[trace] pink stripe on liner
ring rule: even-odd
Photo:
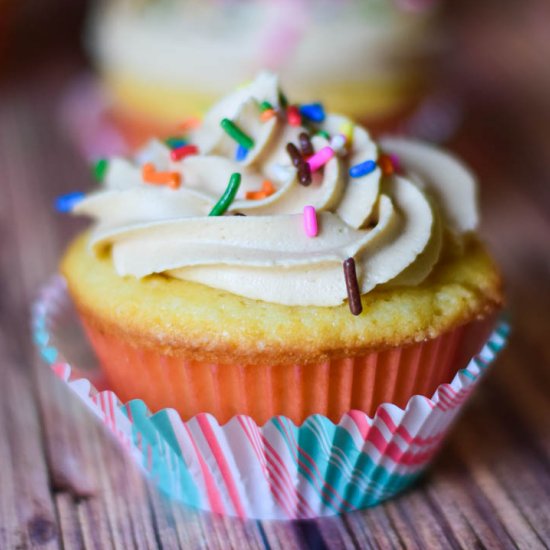
[[[314,172],[318,170],[334,157],[335,152],[330,146],[326,146],[312,156],[306,161],[309,165],[312,172]]]
[[[246,421],[247,417],[240,415],[236,417],[241,426],[243,431],[248,439],[256,455],[261,466],[263,472],[266,473],[267,471],[267,467],[265,461],[262,456],[261,447],[258,441],[253,432],[253,428],[248,426]]]
[[[282,491],[279,492],[276,490],[281,488],[277,478],[269,479],[269,471],[267,465],[266,465],[257,441],[246,425],[246,423],[242,416],[237,416],[238,420],[254,451],[260,464],[271,493],[279,504],[285,511],[288,517],[292,517],[292,512],[289,503],[283,498]]]
[[[204,482],[206,487],[207,497],[210,504],[210,508],[214,513],[226,514],[225,506],[212,475],[208,468],[208,467],[193,438],[192,433],[187,423],[181,423],[186,430],[196,456],[198,460]]]
[[[109,412],[112,424],[116,434],[120,436],[120,430],[118,429],[118,425],[116,417],[115,404],[115,395],[109,391],[108,396],[108,400]]]
[[[422,446],[430,445],[438,442],[443,436],[443,434],[437,434],[427,438],[423,438],[419,436],[412,437],[404,425],[397,426],[386,409],[380,407],[377,412],[379,417],[386,425],[392,434],[393,435],[398,435],[407,443],[411,445],[414,444]]]
[[[280,477],[283,482],[290,488],[290,494],[293,499],[295,504],[294,508],[298,510],[299,508],[302,517],[311,517],[315,515],[309,504],[301,494],[296,491],[283,460],[273,448],[265,436],[261,435],[265,447],[273,457],[273,458],[268,454],[266,454],[269,464]]]
[[[65,381],[68,380],[69,376],[70,370],[69,366],[65,363],[56,363],[51,367],[55,374],[60,378]]]
[[[439,408],[444,411],[450,410],[458,407],[462,403],[463,403],[470,393],[469,389],[462,389],[457,393],[450,385],[445,385],[440,388],[439,393],[440,398],[438,404]]]
[[[267,462],[262,452],[262,443],[260,435],[260,430],[257,425],[252,419],[251,417],[246,417],[245,415],[244,420],[247,425],[250,432],[252,433],[259,451],[263,455],[264,464],[267,468]]]
[[[236,512],[239,517],[243,519],[246,515],[242,506],[236,486],[235,481],[232,476],[228,465],[207,417],[205,412],[196,416],[196,419],[211,450],[217,463],[227,488]]]
[[[370,429],[370,426],[367,415],[357,410],[352,410],[348,412],[348,415],[353,421],[357,427],[363,440],[366,440]]]
[[[288,472],[284,461],[274,448],[272,446],[267,438],[262,434],[261,435],[262,441],[266,449],[270,452],[280,465],[283,470],[284,475],[286,480],[291,489],[291,494],[294,494],[294,498],[297,498],[301,504],[308,508],[311,513],[313,513],[308,503],[302,495],[294,490],[294,485],[292,484],[292,480]],[[294,454],[294,459],[297,460],[297,453]]]

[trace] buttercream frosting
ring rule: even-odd
[[[354,257],[360,292],[364,294],[381,285],[420,285],[440,258],[444,228],[458,236],[477,227],[476,184],[470,172],[454,157],[425,143],[390,137],[376,144],[362,126],[352,125],[352,138],[320,169],[314,172],[311,185],[302,185],[286,148],[288,143],[299,144],[299,133],[309,133],[315,153],[332,143],[326,138],[337,135],[350,121],[339,115],[327,114],[322,122],[293,126],[287,122],[276,75],[262,72],[255,80],[222,100],[206,114],[200,126],[188,137],[200,152],[174,162],[169,145],[154,139],[131,159],[111,158],[102,189],[88,195],[72,209],[74,213],[90,216],[96,221],[90,235],[90,249],[95,253],[110,252],[117,274],[141,278],[156,273],[203,284],[249,298],[289,305],[336,306],[348,297],[341,263]],[[349,168],[367,161],[378,161],[382,153],[398,155],[400,170],[384,174],[379,165],[361,177],[350,177]],[[223,117],[231,120],[255,142],[242,161],[235,160],[237,144],[219,125]],[[223,216],[208,216],[235,172],[242,175],[237,195]],[[144,181],[142,170],[147,162],[157,170],[178,174],[182,185],[176,189]],[[317,212],[318,234],[312,238],[303,230],[303,207],[312,205]],[[268,101],[278,114],[262,121],[260,103]],[[247,194],[260,191],[267,179],[274,191],[247,199]]]

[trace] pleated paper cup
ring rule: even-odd
[[[193,507],[230,516],[260,519],[296,519],[332,515],[371,506],[393,496],[412,484],[427,467],[464,403],[506,341],[508,326],[502,322],[487,336],[480,352],[451,376],[448,382],[438,385],[431,395],[412,395],[400,406],[393,402],[379,403],[371,413],[373,396],[386,396],[387,385],[372,391],[364,410],[351,406],[348,398],[329,399],[325,396],[327,414],[312,414],[298,425],[288,416],[273,416],[257,422],[242,411],[221,421],[206,410],[193,412],[192,417],[183,416],[174,408],[164,408],[152,414],[150,398],[127,400],[137,396],[118,396],[111,391],[102,371],[96,368],[89,348],[69,299],[63,279],[56,277],[43,290],[33,309],[33,332],[40,352],[56,373],[92,409],[165,493]],[[413,364],[417,378],[428,374],[442,361],[463,360],[468,351],[478,347],[478,335],[490,325],[481,326],[464,327],[430,343],[416,345],[398,352],[381,352],[386,355],[316,367],[326,369],[327,389],[337,383],[346,387],[356,380],[341,381],[347,371],[360,370],[364,389],[378,384],[377,368],[391,368],[396,380]],[[393,382],[393,398],[417,387],[408,382]],[[129,368],[140,369],[148,358],[136,357],[136,364],[129,363]],[[161,363],[149,371],[150,377],[165,366]],[[344,389],[341,394],[353,396],[354,392]],[[429,367],[420,367],[427,356]],[[339,416],[337,422],[330,419],[331,413]],[[269,407],[262,405],[262,414],[267,414]],[[308,410],[310,404],[302,406],[301,414]],[[254,401],[252,393],[246,403]]]
[[[440,384],[450,382],[458,370],[465,367],[486,340],[495,324],[493,317],[480,322],[471,322],[431,340],[407,346],[393,348],[350,357],[328,360],[318,364],[281,364],[277,365],[204,362],[194,360],[186,355],[172,355],[160,350],[138,347],[88,323],[84,317],[83,324],[89,340],[100,362],[108,384],[122,400],[126,401],[137,397],[145,401],[153,411],[173,407],[185,421],[202,412],[210,413],[223,424],[237,414],[246,414],[262,425],[275,415],[283,414],[299,425],[311,414],[321,414],[336,422],[349,410],[361,410],[372,416],[381,404],[389,402],[403,408],[412,396],[421,395],[431,397]]]

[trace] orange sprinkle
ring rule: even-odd
[[[268,197],[273,194],[276,190],[273,184],[270,180],[265,180],[262,184],[262,191],[248,191],[245,196],[247,200],[260,200]]]
[[[179,173],[166,171],[157,172],[155,166],[151,163],[146,163],[142,168],[142,178],[147,183],[159,185],[167,184],[170,188],[175,189],[179,188],[181,184],[181,177]]]
[[[260,200],[266,198],[266,193],[262,191],[248,191],[245,196],[247,200]]]
[[[262,184],[262,191],[268,196],[272,195],[276,190],[273,184],[270,180],[264,180]]]
[[[201,125],[201,121],[202,122],[200,118],[195,116],[192,116],[185,119],[178,125],[178,129],[185,131],[183,132],[193,130],[197,128]]]
[[[267,109],[261,113],[260,118],[262,122],[265,122],[269,120],[275,116],[275,110],[273,109]]]
[[[380,167],[382,171],[383,175],[384,175],[388,176],[393,174],[395,170],[393,163],[391,159],[388,155],[384,154],[382,154],[378,159],[378,164]]]

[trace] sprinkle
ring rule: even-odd
[[[178,148],[183,146],[187,144],[187,141],[181,137],[176,136],[172,136],[165,139],[165,144],[172,149]]]
[[[227,187],[225,191],[218,201],[214,206],[208,216],[220,216],[225,213],[225,212],[233,201],[236,195],[240,185],[241,181],[241,173],[233,173],[230,178]]]
[[[167,184],[169,188],[175,189],[179,188],[181,184],[181,177],[178,172],[162,171],[157,172],[153,163],[145,163],[142,168],[142,178],[146,183],[164,185],[162,184]]]
[[[78,191],[62,195],[56,198],[55,203],[55,207],[58,212],[65,213],[70,212],[76,204],[80,202],[85,196],[85,193]]]
[[[345,146],[347,141],[346,138],[343,134],[337,134],[332,137],[330,141],[330,146],[337,152],[342,151]]]
[[[271,103],[267,101],[263,101],[260,105],[260,110],[263,112],[274,109],[272,104]]]
[[[279,91],[278,96],[279,104],[280,104],[282,108],[286,108],[288,105],[288,100],[285,94],[281,91]]]
[[[196,145],[183,145],[171,151],[170,156],[173,161],[179,161],[188,156],[192,155],[196,155],[200,152]]]
[[[305,232],[308,237],[312,238],[318,235],[318,227],[317,220],[316,211],[314,207],[309,205],[304,207],[303,212],[303,223]]]
[[[191,116],[183,120],[178,126],[178,128],[184,131],[184,132],[196,129],[197,128],[201,125],[201,120],[200,118],[195,116]]]
[[[286,149],[291,159],[292,163],[295,167],[299,167],[299,166],[303,161],[303,159],[301,155],[296,146],[292,143],[288,143],[286,147]]]
[[[237,147],[235,156],[235,160],[239,161],[239,162],[245,160],[248,153],[248,149],[240,144],[238,144]]]
[[[296,127],[301,126],[302,122],[302,120],[299,109],[296,105],[292,105],[287,108],[287,119],[289,124]]]
[[[273,184],[270,180],[264,180],[262,184],[262,189],[264,193],[268,196],[273,194],[276,190]]]
[[[392,160],[390,156],[385,154],[381,154],[378,159],[378,164],[382,171],[383,175],[389,176],[393,174],[395,170]]]
[[[400,160],[398,156],[394,154],[390,154],[387,156],[389,156],[392,162],[395,171],[397,172],[401,172],[402,170],[402,166]]]
[[[326,139],[326,140],[330,140],[330,135],[327,131],[323,130],[318,130],[316,134],[317,135]]]
[[[326,164],[329,160],[333,158],[335,153],[333,149],[327,146],[323,148],[307,160],[307,165],[308,163],[312,172],[316,171]]]
[[[377,165],[375,161],[371,160],[366,161],[351,167],[349,170],[350,177],[354,178],[358,178],[362,177],[371,173],[375,170]]]
[[[276,192],[276,190],[273,184],[270,180],[264,180],[262,184],[262,191],[250,191],[246,192],[246,200],[260,200],[266,198]]]
[[[313,103],[309,104],[305,104],[301,105],[300,110],[301,115],[306,118],[314,122],[320,123],[324,121],[326,116],[322,104],[318,103]]]
[[[252,149],[254,146],[254,140],[249,136],[245,133],[236,125],[230,120],[226,118],[223,118],[220,124],[222,128],[228,135],[238,143],[247,149]]]
[[[303,155],[306,156],[311,156],[315,153],[309,136],[305,131],[299,134],[300,149]]]
[[[260,200],[265,198],[267,196],[261,191],[247,191],[244,197],[248,200]]]
[[[260,116],[260,120],[263,122],[266,122],[275,116],[275,110],[271,109],[269,109],[267,110],[262,112]]]
[[[354,124],[349,120],[347,120],[341,124],[339,128],[340,133],[342,133],[346,138],[346,139],[348,146],[351,146],[353,142]]]
[[[356,271],[356,268],[354,259],[350,257],[343,262],[343,266],[347,291],[348,299],[350,310],[353,315],[358,315],[363,311]]]
[[[93,173],[95,178],[98,182],[103,182],[108,168],[109,163],[107,159],[102,158],[98,160],[94,165],[93,169]]]
[[[312,182],[312,174],[310,166],[306,161],[302,161],[298,167],[298,175],[299,183],[305,186],[309,186]]]
[[[246,216],[246,214],[239,212],[234,212],[233,214],[234,216],[238,216],[241,217]]]

